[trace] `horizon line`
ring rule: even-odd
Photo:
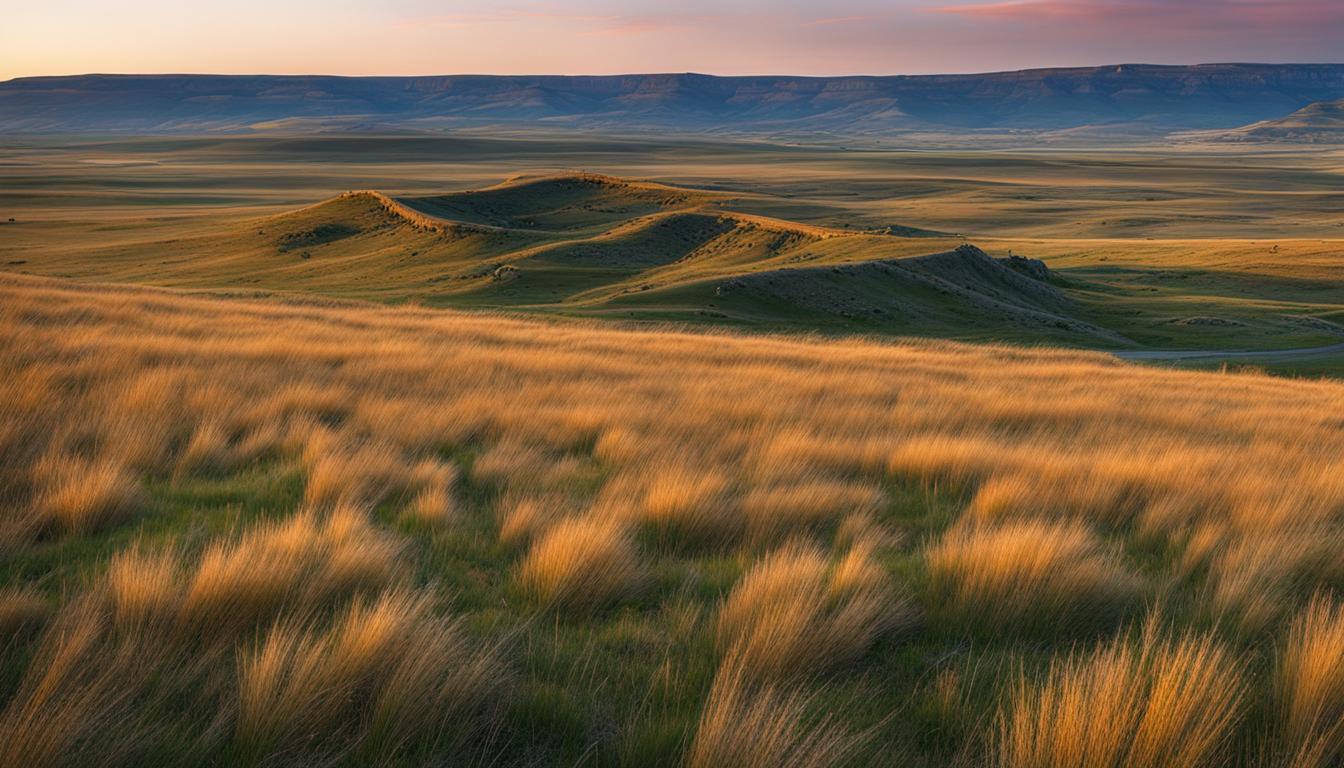
[[[0,81],[6,83],[22,80],[97,77],[273,77],[355,79],[408,79],[462,77],[508,78],[550,77],[587,78],[681,76],[694,76],[724,79],[737,78],[794,78],[821,79],[927,77],[954,76],[984,76],[1036,72],[1136,67],[1165,68],[1187,68],[1233,66],[1251,67],[1258,66],[1277,67],[1344,66],[1344,61],[1305,61],[1283,62],[1259,61],[1219,61],[1177,64],[1153,63],[1135,61],[1109,63],[962,72],[890,73],[857,73],[828,75],[783,73],[727,74],[693,71],[635,71],[600,73],[545,73],[446,72],[411,74],[339,74],[316,72],[198,72],[186,71],[147,72],[83,72],[59,74],[17,75]]]

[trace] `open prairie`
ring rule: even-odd
[[[1337,0],[239,0],[9,3],[0,14],[0,768],[1341,768],[1344,764],[1344,2]]]
[[[1168,145],[1106,150],[894,150],[875,145],[796,146],[699,138],[556,138],[520,133],[506,136],[367,136],[51,139],[15,139],[0,154],[0,265],[13,272],[190,288],[298,291],[345,298],[717,325],[750,330],[920,336],[1132,350],[1262,350],[1325,349],[1343,342],[1344,151],[1329,147]],[[1010,255],[1042,260],[1051,272],[1043,284],[1025,285],[976,257],[947,264],[900,260],[952,252],[965,243],[998,260]],[[1272,371],[1337,373],[1339,351],[1257,360]]]
[[[0,151],[0,766],[383,765],[997,766],[1001,768],[1332,766],[1344,761],[1344,601],[1344,152],[1332,148],[1166,143],[1119,149],[910,149],[697,138],[517,134],[13,138]]]

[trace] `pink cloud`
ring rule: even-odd
[[[872,15],[855,15],[853,16],[846,16],[814,19],[805,23],[805,26],[825,26],[877,21],[880,17]]]
[[[937,6],[925,8],[928,12],[953,15],[971,19],[996,19],[1045,22],[1121,23],[1157,29],[1173,26],[1198,29],[1237,27],[1306,28],[1317,25],[1344,24],[1344,4],[1336,0],[1286,0],[1282,2],[1247,2],[1243,0],[1003,0],[996,2]]]
[[[955,15],[973,18],[1044,19],[1096,19],[1132,10],[1132,5],[1128,8],[1107,2],[1090,2],[1086,0],[1010,0],[1002,2],[935,7],[926,9],[930,12]]]

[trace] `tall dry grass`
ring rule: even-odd
[[[1050,633],[1099,627],[1122,619],[1125,611],[1137,603],[1141,581],[1123,566],[1115,552],[1082,523],[1017,520],[995,525],[968,524],[954,527],[927,550],[926,557],[937,609],[964,627],[993,633],[1032,632]]]
[[[862,736],[848,732],[832,718],[809,719],[812,701],[799,690],[757,682],[749,660],[729,657],[717,672],[689,751],[688,764],[692,768],[831,768],[852,759],[862,744]]]
[[[503,585],[480,615],[510,615],[509,589],[602,626],[601,606],[628,604],[630,646],[647,650],[669,599],[722,609],[715,628],[667,642],[722,662],[689,752],[699,764],[827,764],[862,752],[808,706],[828,686],[860,686],[876,657],[917,677],[944,655],[1026,653],[1047,671],[1022,679],[992,740],[1002,765],[1123,765],[1160,756],[1188,765],[1249,760],[1229,745],[1324,765],[1338,757],[1329,667],[1336,616],[1315,604],[1291,623],[1318,590],[1344,585],[1338,534],[1344,499],[1344,384],[1142,368],[1090,353],[942,343],[729,336],[295,300],[245,300],[4,276],[0,283],[0,555],[14,560],[6,585],[42,601],[10,599],[15,625],[46,628],[15,633],[0,717],[0,764],[51,765],[59,758],[137,754],[122,733],[153,745],[162,735],[140,718],[173,710],[156,696],[224,718],[192,720],[206,762],[247,741],[260,756],[295,750],[322,760],[309,736],[339,731],[340,751],[380,743],[412,760],[444,746],[422,740],[457,726],[434,717],[456,706],[435,683],[454,679],[435,658],[478,659],[458,622],[417,607],[408,585],[431,583],[446,560],[470,585]],[[1153,594],[1165,595],[1172,625],[1216,625],[1217,640],[1199,634],[1070,652],[1019,632],[1111,627]],[[179,501],[225,487],[287,498],[278,508],[195,509]],[[359,620],[400,628],[367,666],[340,660]],[[933,621],[911,651],[878,642],[919,610],[954,619],[954,633]],[[1285,648],[1282,669],[1258,676],[1246,640]],[[357,702],[327,695],[347,684],[343,669],[364,669]],[[156,515],[171,509],[182,529],[164,532]],[[374,610],[392,600],[404,624]],[[284,703],[305,700],[314,721]]]
[[[130,764],[143,745],[139,742],[153,726],[142,718],[144,699],[145,691],[163,653],[163,648],[144,648],[133,642],[117,642],[109,636],[107,617],[94,600],[78,598],[59,613],[41,635],[26,674],[8,695],[0,715],[0,765],[45,768],[73,765],[107,765]]]
[[[458,621],[435,616],[430,595],[394,591],[354,603],[327,628],[287,618],[241,654],[238,663],[238,700],[237,740],[244,753],[264,764],[280,758],[292,763],[334,760],[356,752],[386,764],[411,751],[429,757],[445,745],[458,744],[489,727],[502,693],[502,670],[493,650],[476,648],[467,639]]]
[[[1298,768],[1335,765],[1344,757],[1344,606],[1322,595],[1317,595],[1291,626],[1277,671],[1282,721],[1283,763]]]
[[[660,467],[652,467],[635,515],[641,524],[649,528],[659,543],[672,546],[725,546],[733,543],[741,537],[742,521],[740,515],[731,507],[728,476],[718,467],[698,467],[674,464]]]
[[[613,519],[576,519],[561,522],[549,529],[529,551],[519,566],[518,579],[523,589],[543,604],[579,610],[595,610],[632,597],[639,591],[645,576],[635,544],[620,522]]]
[[[43,488],[36,501],[36,525],[44,529],[53,529],[66,534],[82,534],[120,521],[131,515],[142,502],[143,497],[139,485],[127,468],[111,458],[95,461],[90,461],[68,456],[49,457],[34,468]]]
[[[1242,663],[1210,637],[1191,635],[1165,640],[1150,626],[1136,643],[1120,638],[1090,651],[1076,652],[1053,663],[1042,681],[1023,679],[1000,715],[992,762],[1005,768],[1120,768],[1124,766],[1165,766],[1185,768],[1226,765],[1231,759],[1231,739],[1244,712],[1247,686]]]
[[[720,647],[743,668],[738,673],[766,680],[810,675],[859,659],[884,633],[909,625],[913,619],[913,602],[894,587],[887,573],[873,559],[871,550],[858,545],[832,566],[823,552],[810,544],[793,543],[761,559],[745,573],[724,602],[719,614],[718,633]]]
[[[315,610],[345,596],[376,591],[396,583],[405,572],[398,559],[402,543],[374,527],[362,511],[346,507],[325,516],[304,510],[289,518],[255,526],[236,538],[215,541],[202,552],[189,558],[171,547],[153,552],[138,548],[119,553],[110,564],[104,582],[117,624],[167,630],[182,640],[206,644],[231,641],[286,612]]]

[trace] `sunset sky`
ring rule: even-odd
[[[831,0],[824,2],[797,0],[572,0],[568,2],[432,2],[428,0],[122,0],[48,0],[4,3],[0,25],[0,77],[95,72],[180,72],[368,74],[701,72],[717,74],[885,74],[980,71],[1128,62],[1191,63],[1218,61],[1321,62],[1344,60],[1344,0]]]

